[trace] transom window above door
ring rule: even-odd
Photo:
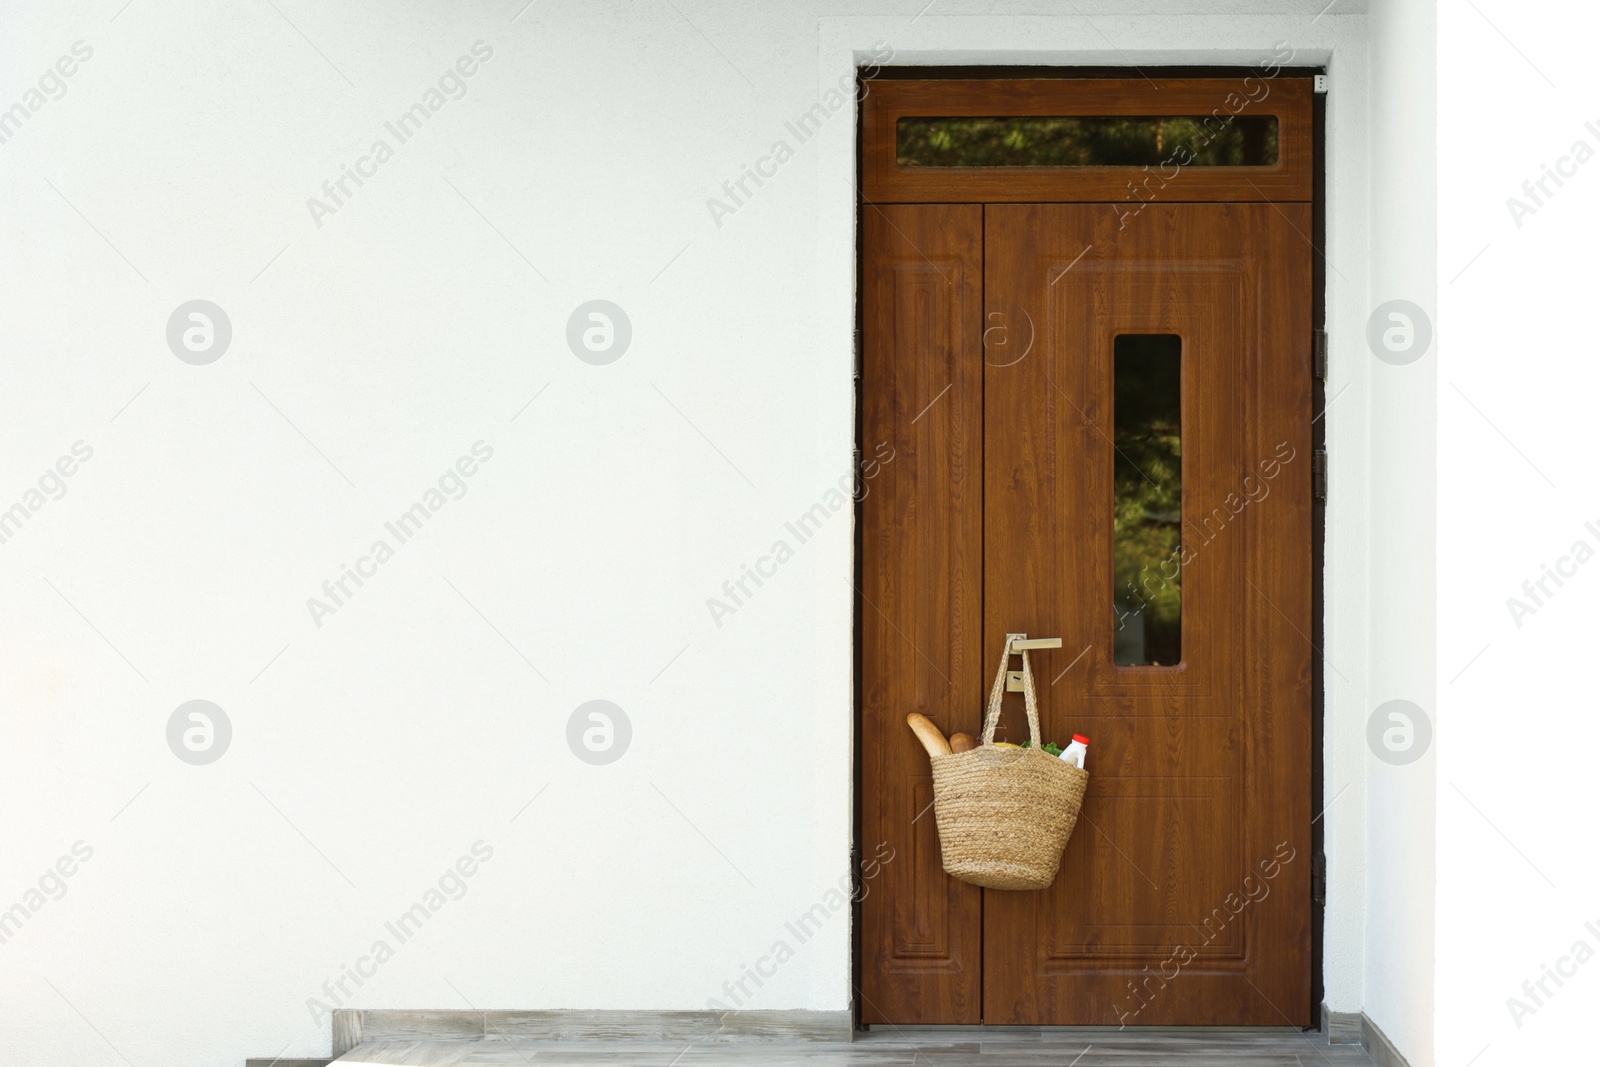
[[[1087,202],[1130,203],[1310,201],[1312,197],[1313,92],[1310,79],[1262,72],[1241,77],[1140,79],[1087,78],[874,80],[864,98],[862,117],[862,195],[868,202]]]
[[[1278,122],[1274,115],[1244,115],[1225,120],[1207,116],[901,116],[896,127],[896,164],[901,167],[928,167],[1270,166],[1278,160]]]

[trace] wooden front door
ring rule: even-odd
[[[863,120],[863,449],[892,446],[896,458],[861,504],[861,848],[881,861],[862,907],[860,1009],[863,1022],[1127,1025],[1307,1025],[1311,1023],[1312,569],[1312,272],[1308,80],[1279,79],[1248,113],[1274,118],[1270,146],[1232,143],[1233,163],[1182,165],[1148,200],[1117,197],[1108,174],[1138,167],[1014,164],[1002,158],[1030,136],[1100,137],[1088,151],[1137,153],[1141,137],[1186,128],[1162,116],[1204,116],[1229,90],[1224,79],[1163,82],[893,82],[872,87]],[[1061,651],[1033,653],[1046,741],[1089,735],[1087,800],[1053,886],[1037,893],[982,890],[942,873],[928,759],[903,719],[918,710],[946,732],[979,733],[983,703],[1007,632],[1064,639]],[[1011,696],[1001,730],[1025,740],[1020,696]],[[936,154],[965,138],[974,155],[961,166],[940,165]]]

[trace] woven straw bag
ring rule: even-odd
[[[1043,751],[1034,684],[1026,650],[1021,652],[1024,695],[1032,748],[996,748],[992,742],[1001,711],[1010,649],[1009,637],[989,699],[980,745],[965,752],[931,756],[935,811],[945,872],[959,880],[994,889],[1033,890],[1048,887],[1054,879],[1066,843],[1075,827],[1089,776],[1087,772]]]

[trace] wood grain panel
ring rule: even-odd
[[[1309,77],[1228,77],[1224,78],[948,80],[872,81],[862,111],[863,197],[870,202],[1100,202],[1118,204],[1121,211],[1136,211],[1142,204],[1205,201],[1310,201],[1312,197],[1312,86]],[[896,123],[903,116],[1097,116],[1157,115],[1209,117],[1219,124],[1236,115],[1271,115],[1278,118],[1279,161],[1272,166],[940,167],[902,167],[896,163]]]
[[[1310,291],[1309,204],[1152,204],[1127,227],[1101,205],[990,205],[986,210],[986,314],[1036,324],[1036,343],[1027,360],[985,368],[984,648],[999,648],[1007,631],[1064,637],[1064,650],[1040,655],[1042,718],[1048,738],[1091,735],[1089,801],[1055,885],[1041,893],[985,893],[983,1019],[988,1024],[1305,1025],[1310,1023],[1310,588]],[[1118,333],[1173,333],[1182,338],[1183,662],[1175,667],[1125,667],[1112,661],[1113,343]]]
[[[908,712],[922,712],[946,732],[976,729],[982,684],[980,636],[982,584],[982,360],[978,345],[982,292],[982,207],[968,205],[868,207],[863,217],[863,453],[876,456],[885,444],[894,451],[862,501],[861,646],[862,855],[892,855],[872,882],[861,909],[861,1018],[870,1023],[978,1023],[980,1010],[981,890],[944,876],[938,851],[928,758],[904,722]]]

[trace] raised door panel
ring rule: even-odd
[[[862,903],[861,1018],[868,1023],[977,1023],[981,1012],[981,890],[944,876],[939,855],[928,758],[904,722],[908,712],[924,713],[946,733],[971,728],[981,696],[982,500],[981,356],[978,345],[982,292],[982,207],[974,205],[920,205],[867,208],[863,217],[863,455],[881,462],[878,475],[863,484],[859,605],[861,636],[862,854],[879,862]]]

